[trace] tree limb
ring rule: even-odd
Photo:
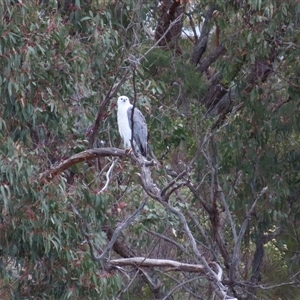
[[[198,67],[197,66],[197,71],[202,72],[206,71],[210,66],[213,63],[223,54],[226,52],[226,49],[224,45],[221,45],[219,46],[213,50],[213,51],[206,59],[201,62],[200,63]]]
[[[81,162],[97,158],[98,157],[112,156],[119,157],[126,157],[127,155],[124,150],[116,148],[96,148],[94,149],[89,149],[82,152],[76,154],[64,160],[56,166],[52,166],[51,169],[47,170],[39,175],[39,179],[42,180],[52,180],[54,177],[63,172],[74,165]]]
[[[182,263],[177,261],[164,259],[154,259],[143,257],[133,257],[131,258],[124,258],[120,259],[110,260],[110,263],[115,266],[134,266],[138,265],[140,267],[171,267],[173,272],[174,271],[195,272],[200,273],[204,273],[207,271],[204,265]]]
[[[97,194],[103,193],[107,188],[110,182],[110,179],[111,173],[113,170],[113,169],[119,158],[118,158],[114,160],[111,165],[108,171],[107,170],[106,178],[107,180],[105,185],[104,186]]]
[[[191,59],[191,63],[197,65],[200,61],[202,56],[205,51],[207,46],[209,33],[210,29],[209,27],[209,23],[213,15],[213,11],[215,10],[215,5],[211,4],[206,14],[204,23],[203,23],[200,37],[197,41],[192,54]]]

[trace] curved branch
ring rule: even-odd
[[[40,174],[39,177],[40,180],[52,180],[56,175],[61,174],[61,173],[69,168],[74,165],[81,162],[94,159],[98,157],[104,157],[108,156],[123,157],[127,156],[124,150],[116,148],[95,148],[93,149],[89,149],[82,152],[76,154],[66,159],[60,163],[56,166],[54,166],[50,169]]]
[[[107,172],[106,177],[107,180],[105,185],[104,186],[97,194],[103,193],[107,188],[110,182],[111,174],[112,171],[119,158],[115,159]]]
[[[185,170],[182,172],[175,178],[164,187],[161,191],[161,196],[164,197],[166,192],[167,192],[167,190],[173,186],[178,180],[183,178],[187,173],[187,171]]]

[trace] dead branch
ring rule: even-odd
[[[132,258],[126,258],[111,260],[110,263],[115,266],[130,266],[149,267],[171,267],[173,272],[174,271],[194,272],[201,273],[206,273],[206,269],[204,265],[182,263],[177,261],[164,259],[152,259],[144,257],[134,257]]]

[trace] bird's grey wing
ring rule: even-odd
[[[136,108],[134,108],[134,112],[132,117],[132,113],[133,107],[130,107],[127,112],[129,123],[130,128],[132,129],[132,120],[133,122],[133,139],[137,145],[138,149],[143,156],[147,156],[148,131],[146,122],[145,118],[141,112]]]

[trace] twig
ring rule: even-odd
[[[194,297],[195,299],[199,299],[203,300],[203,299],[202,295],[200,298],[199,293],[195,294],[194,292],[185,286],[182,286],[184,290]],[[178,283],[178,284],[182,282],[183,281],[179,280],[173,276],[169,274],[165,273],[163,273],[163,275],[169,278]],[[199,282],[198,288],[200,286],[201,286]],[[201,278],[200,276],[197,278]],[[160,272],[159,269],[158,272]],[[204,276],[201,277],[204,278]],[[197,291],[199,292],[199,290]]]
[[[207,211],[210,215],[212,211],[212,207],[206,203],[206,202],[201,195],[200,196],[198,192],[191,183],[190,183],[187,185],[190,190],[196,198],[202,205],[206,211]]]
[[[118,158],[114,160],[108,171],[106,175],[106,180],[107,178],[106,184],[104,186],[97,194],[103,193],[107,188],[110,182],[110,175],[115,165],[119,159],[119,156]]]
[[[201,278],[203,278],[202,276],[198,276],[182,282],[178,284],[170,290],[167,294],[162,300],[165,300],[169,298],[167,297],[169,297],[179,288],[186,284]]]
[[[180,14],[175,20],[171,22],[169,26],[162,36],[158,39],[154,45],[149,49],[148,50],[143,56],[146,57],[152,50],[158,46],[160,42],[164,39],[167,34],[177,22],[181,19],[183,14]]]
[[[180,188],[184,186],[187,186],[188,185],[188,181],[184,181],[174,185],[172,189],[170,189],[170,190],[164,197],[164,201],[168,201],[168,200],[173,192],[174,192]]]
[[[117,298],[118,299],[120,299],[121,295],[123,295],[125,292],[126,294],[126,292],[134,281],[138,274],[139,274],[139,270],[137,270],[132,278],[125,288],[121,291],[120,292]]]
[[[187,212],[190,217],[193,221],[196,226],[202,235],[205,239],[205,240],[208,245],[212,245],[213,244],[210,238],[206,233],[203,227],[197,219],[190,210],[187,210]],[[213,249],[210,248],[206,246],[203,243],[199,242],[199,245],[200,243],[202,247],[211,252],[213,252],[214,257],[217,257],[216,253],[214,253]]]
[[[235,223],[233,221],[232,215],[230,211],[229,207],[225,198],[225,196],[222,188],[219,181],[219,177],[217,175],[217,183],[218,191],[224,207],[225,209],[226,214],[229,219],[229,221],[233,235],[235,243],[237,240],[237,234],[235,226]]]
[[[187,254],[187,251],[183,246],[172,239],[168,237],[158,233],[151,230],[145,230],[150,234],[156,236],[164,240],[165,240],[179,248],[181,251]]]
[[[299,284],[299,282],[295,281],[291,281],[289,282],[285,282],[270,286],[256,285],[244,283],[240,283],[241,285],[249,287],[258,288],[262,289],[263,290],[268,290],[276,288],[283,286],[290,285],[294,286],[295,284]]]
[[[195,41],[199,40],[198,39],[198,36],[196,31],[195,26],[193,19],[191,15],[191,13],[187,13],[186,11],[185,15],[188,17],[190,26],[191,26],[194,36]]]
[[[180,179],[185,175],[187,174],[187,171],[185,170],[181,172],[178,176],[168,183],[169,184],[165,186],[161,191],[161,195],[163,198],[165,194],[170,187],[171,187]]]

